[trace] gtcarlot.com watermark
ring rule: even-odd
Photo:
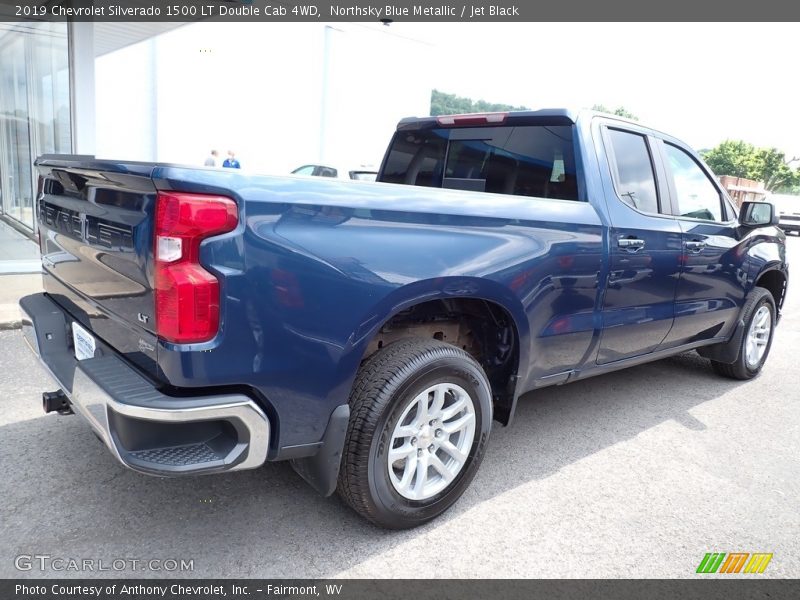
[[[194,571],[194,560],[179,558],[119,558],[98,558],[53,556],[46,554],[20,554],[15,557],[14,562],[15,568],[20,571],[55,572],[122,572],[126,571],[137,572],[147,571],[158,572],[189,572]]]

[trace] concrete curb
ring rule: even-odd
[[[12,330],[21,328],[21,317],[19,305],[19,299],[27,295],[42,292],[42,276],[40,272],[35,274],[0,274],[0,330]]]

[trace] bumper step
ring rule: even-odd
[[[150,449],[131,452],[130,457],[140,462],[166,466],[179,466],[200,465],[224,460],[225,455],[217,453],[205,443],[198,443],[179,446]]]

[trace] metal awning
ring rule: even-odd
[[[120,49],[154,37],[182,26],[188,23],[156,22],[94,22],[94,46],[95,56],[98,57]]]
[[[180,27],[188,23],[182,22],[94,22],[94,56],[98,57],[120,49],[154,37]],[[29,20],[13,22],[10,18],[14,14],[15,6],[7,0],[0,0],[0,46],[4,37],[16,32],[34,35],[41,35],[54,36],[53,29],[39,27],[36,17]],[[48,0],[39,0],[28,4],[47,5]],[[3,21],[4,16],[9,17],[9,21]]]

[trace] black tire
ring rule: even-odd
[[[471,482],[483,458],[492,423],[492,406],[490,385],[482,368],[471,356],[457,347],[435,340],[419,338],[409,338],[390,344],[369,358],[361,367],[354,383],[349,400],[351,414],[344,447],[337,489],[343,500],[358,513],[378,526],[394,529],[411,528],[425,523],[440,515],[455,503]],[[475,419],[474,433],[468,456],[455,477],[440,493],[423,500],[411,500],[399,494],[390,478],[387,454],[392,445],[392,434],[404,412],[419,394],[439,383],[455,384],[467,393],[474,409]]]
[[[744,323],[744,333],[738,341],[738,349],[735,361],[729,364],[711,360],[712,366],[717,373],[726,377],[739,380],[749,380],[758,375],[767,359],[774,336],[776,321],[776,306],[771,293],[764,288],[755,287],[748,297],[742,309],[742,319]],[[746,355],[746,350],[748,335],[754,319],[760,308],[766,306],[770,312],[770,326],[769,337],[763,354],[756,364],[749,364]]]

